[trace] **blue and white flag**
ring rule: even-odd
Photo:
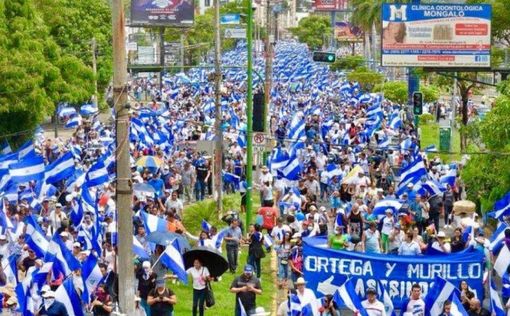
[[[179,280],[185,284],[187,284],[187,275],[184,264],[183,258],[179,250],[178,242],[179,241],[175,240],[168,245],[165,250],[160,257],[161,262],[169,269],[173,271],[175,275],[179,278]]]
[[[82,303],[78,294],[75,289],[72,278],[67,278],[58,288],[55,292],[55,300],[63,304],[65,307],[69,316],[84,316],[82,307]]]
[[[36,154],[34,145],[32,140],[29,140],[19,148],[17,152],[18,156],[18,160],[21,160],[28,156],[35,156]]]
[[[93,104],[86,104],[80,107],[80,114],[86,116],[92,115],[96,114],[99,110],[97,106]]]
[[[285,149],[279,147],[275,147],[277,148],[274,148],[271,156],[270,163],[271,171],[275,171],[279,169],[283,168],[288,164],[289,160],[289,155]]]
[[[388,292],[386,287],[384,286],[380,280],[378,282],[378,293],[380,293],[379,299],[383,303],[385,307],[385,311],[387,316],[396,316],[396,314],[394,310],[394,306],[391,298]]]
[[[167,232],[168,230],[167,225],[167,221],[164,219],[154,215],[148,213],[140,210],[139,215],[140,215],[143,222],[146,230],[149,234],[158,231],[163,232]]]
[[[457,175],[457,170],[455,169],[450,169],[445,175],[441,176],[440,181],[441,184],[447,184],[451,186],[452,187],[454,186],[456,177]]]
[[[459,299],[458,295],[453,295],[453,297],[451,301],[450,315],[455,316],[467,316],[469,315],[462,304],[462,303]]]
[[[269,234],[264,234],[263,236],[263,240],[264,246],[267,248],[265,249],[270,249],[273,245],[274,244],[273,240]]]
[[[504,316],[506,315],[505,310],[502,303],[494,281],[492,278],[490,281],[490,299],[491,315],[494,316]]]
[[[358,315],[364,316],[368,316],[368,314],[362,306],[361,301],[358,295],[357,295],[353,284],[350,277],[342,286],[340,286],[333,296],[333,300],[336,304],[340,306],[344,306],[348,308],[354,312],[358,312]]]
[[[212,227],[212,225],[208,223],[204,218],[201,223],[201,227],[203,231],[208,232],[209,232]]]
[[[58,233],[56,233],[50,242],[45,255],[44,262],[53,262],[53,271],[60,271],[66,276],[70,274],[74,271],[81,268],[81,264],[74,256],[61,239]],[[59,275],[56,272],[55,275]]]
[[[504,241],[505,235],[505,230],[509,228],[510,228],[506,223],[500,222],[496,230],[492,235],[490,238],[490,245],[489,249],[495,254],[498,254],[504,244],[503,239]]]
[[[288,310],[290,314],[290,316],[300,316],[301,310],[302,310],[301,303],[299,297],[295,294],[291,294],[289,295],[288,304]]]
[[[403,124],[401,120],[399,115],[397,114],[398,115],[393,115],[390,119],[389,125],[391,129],[399,129]]]
[[[385,199],[378,201],[375,205],[372,214],[377,216],[378,215],[384,215],[387,209],[391,209],[392,213],[395,215],[402,206],[402,203],[398,200],[390,198],[385,198]]]
[[[406,185],[410,183],[414,185],[418,183],[422,177],[427,175],[427,170],[421,156],[418,155],[409,165],[401,169],[400,174],[400,180],[397,193],[398,195],[402,194],[402,190],[405,189]]]
[[[146,259],[150,258],[150,256],[145,249],[138,239],[137,240],[136,236],[133,236],[133,247],[132,249],[134,254],[140,258],[144,259],[148,258]]]
[[[508,246],[504,245],[503,245],[500,251],[494,264],[494,269],[498,274],[501,278],[507,270],[510,264],[510,250]]]
[[[452,299],[452,295],[458,295],[460,294],[457,288],[450,282],[440,277],[436,277],[432,287],[427,294],[425,300],[426,308],[427,315],[440,315],[442,311],[443,307],[445,301]]]
[[[494,210],[488,214],[490,216],[496,219],[500,219],[501,217],[510,215],[510,192],[507,192],[502,198],[495,202],[494,206]]]
[[[302,171],[301,164],[297,156],[291,156],[288,163],[283,169],[282,167],[281,172],[284,178],[291,181],[295,181],[299,180],[301,171]]]
[[[343,175],[342,169],[340,167],[333,163],[331,163],[327,165],[324,172],[325,172],[328,180],[329,181],[335,177],[342,177]]]
[[[45,167],[44,163],[44,159],[40,156],[30,156],[18,162],[11,164],[9,172],[11,177],[11,181],[15,183],[23,183],[33,181],[40,181],[44,179]]]
[[[391,144],[390,139],[385,135],[379,139],[377,144],[378,148],[383,148],[381,149],[388,148]]]
[[[305,131],[305,121],[299,116],[297,114],[291,122],[288,133],[288,138],[294,141],[300,140],[304,140],[306,138]]]
[[[25,240],[28,246],[35,252],[36,256],[40,258],[44,257],[49,246],[49,242],[46,240],[44,232],[42,230],[33,216],[33,215],[26,217],[25,221],[26,227],[26,235]]]
[[[77,114],[68,119],[65,123],[64,128],[68,129],[72,129],[82,125],[82,119],[81,115]]]
[[[442,194],[443,192],[447,190],[439,184],[436,180],[432,179],[428,179],[423,183],[421,183],[421,188],[426,191],[429,195],[431,197]]]
[[[12,153],[12,150],[7,140],[5,138],[4,140],[0,145],[0,154],[5,155]]]
[[[98,257],[91,253],[83,263],[82,266],[82,272],[81,272],[83,280],[84,286],[84,290],[82,294],[82,300],[87,303],[90,303],[92,295],[97,287],[103,279],[103,276],[99,267],[98,262]]]
[[[75,170],[75,166],[74,157],[73,153],[69,151],[65,154],[47,166],[45,174],[46,182],[52,184],[68,178],[74,174]]]
[[[240,298],[238,298],[238,302],[240,311],[240,316],[248,316],[247,311],[245,309],[244,304],[243,306],[242,302]]]
[[[18,256],[14,254],[12,254],[7,258],[3,257],[1,263],[6,279],[6,284],[10,284],[17,285],[18,281],[18,277],[17,262]]]
[[[104,161],[100,160],[98,160],[95,164],[91,166],[86,175],[85,180],[88,187],[92,187],[101,185],[109,181],[109,176],[107,168],[107,166]]]

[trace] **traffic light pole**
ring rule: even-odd
[[[416,73],[415,68],[408,68],[408,103],[410,106],[413,105],[413,94],[414,92],[418,92],[420,88],[420,84],[418,75]],[[414,114],[414,110],[413,108],[413,112],[414,122],[415,128],[418,128],[419,124],[419,116]]]
[[[246,190],[246,218],[245,223],[246,227],[251,223],[252,203],[252,193],[253,181],[252,177],[253,171],[253,145],[252,141],[253,131],[253,79],[252,75],[253,69],[252,41],[253,15],[252,0],[248,0],[247,6],[247,27],[246,31],[247,43],[247,98],[246,102],[247,120],[246,138],[247,142],[246,174],[246,181],[247,185]]]

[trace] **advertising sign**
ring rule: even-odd
[[[350,22],[344,21],[336,21],[335,24],[335,37],[338,41],[347,42],[359,42],[363,40],[363,33],[360,28],[351,24]]]
[[[131,0],[131,25],[136,26],[170,26],[185,27],[193,25],[194,15],[194,11],[193,0]]]
[[[225,38],[243,39],[246,38],[246,29],[228,28],[226,29],[225,30]]]
[[[483,299],[483,293],[484,255],[474,250],[448,255],[405,256],[374,254],[370,254],[352,251],[334,250],[327,248],[326,238],[304,238],[303,249],[304,262],[303,263],[304,277],[307,282],[307,287],[313,290],[318,298],[329,294],[333,294],[349,277],[353,278],[356,291],[361,297],[365,297],[365,290],[369,287],[377,288],[378,281],[385,285],[395,307],[399,308],[409,295],[412,285],[417,283],[421,286],[424,298],[436,277],[441,277],[449,281],[458,288],[461,281],[466,280],[471,290],[475,292],[478,298]]]
[[[484,4],[471,5],[457,4],[389,4],[385,3],[382,8],[382,66],[438,67],[451,68],[485,68],[490,67],[491,27],[491,20],[492,6]]]
[[[314,7],[316,11],[336,11],[347,10],[347,6],[348,2],[347,0],[315,0],[314,3]]]
[[[155,54],[155,50],[153,46],[138,46],[138,48],[137,52],[138,58],[136,64],[154,64],[156,63]]]
[[[220,24],[225,25],[235,25],[240,24],[240,14],[225,14],[220,16]]]

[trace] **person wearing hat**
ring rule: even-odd
[[[56,203],[55,208],[50,214],[49,218],[50,222],[51,227],[52,225],[53,231],[57,231],[58,229],[62,227],[62,223],[65,223],[68,219],[67,215],[62,211],[62,204],[60,203]]]
[[[243,274],[242,274],[234,279],[230,287],[230,292],[236,294],[236,305],[235,316],[241,316],[241,311],[240,304],[241,302],[246,312],[251,313],[256,307],[256,296],[262,294],[262,290],[261,286],[260,281],[254,274],[254,270],[252,266],[248,264],[244,266]]]
[[[310,303],[313,306],[315,306],[316,298],[315,293],[310,289],[306,288],[306,283],[307,283],[303,277],[299,277],[294,283],[296,290],[296,294],[300,301],[302,305],[300,306],[304,306]]]
[[[436,240],[432,243],[431,248],[439,252],[446,253],[451,253],[451,247],[450,243],[446,241],[446,235],[444,231],[439,231],[436,237]]]
[[[150,306],[151,315],[158,316],[173,316],[174,305],[178,302],[175,293],[170,289],[166,288],[164,279],[159,279],[156,281],[156,285],[155,289],[151,290],[148,295],[147,301]]]
[[[44,292],[42,295],[43,300],[43,304],[41,309],[38,314],[40,316],[68,316],[68,314],[65,305],[55,300],[55,293],[51,290]]]
[[[156,284],[157,274],[152,271],[151,266],[149,261],[144,261],[141,268],[137,271],[136,275],[137,281],[138,279],[137,295],[140,299],[140,305],[144,310],[147,316],[151,316],[149,303],[147,303],[147,299],[149,292],[155,288]]]
[[[268,167],[264,165],[260,168],[261,172],[257,183],[257,187],[260,188],[260,197],[261,201],[262,201],[266,200],[264,198],[269,196],[270,195],[272,201],[272,192],[271,193],[267,192],[269,187],[272,191],[273,178],[273,176],[269,171]]]
[[[385,307],[383,303],[381,301],[377,300],[377,292],[375,288],[371,287],[369,287],[366,291],[367,298],[361,302],[362,307],[364,308],[368,316],[386,316]]]

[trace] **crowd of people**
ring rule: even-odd
[[[485,252],[488,265],[494,262],[483,222],[470,214],[453,214],[453,203],[463,197],[463,184],[458,175],[463,163],[445,164],[420,150],[418,135],[404,108],[385,100],[379,95],[363,92],[359,84],[348,82],[342,74],[330,72],[326,66],[313,63],[305,46],[297,43],[281,43],[276,46],[269,129],[277,144],[255,178],[254,185],[260,194],[261,207],[251,223],[242,223],[241,218],[246,209],[246,105],[244,101],[246,75],[242,70],[226,69],[222,97],[225,158],[223,162],[224,191],[241,194],[239,209],[226,214],[224,227],[213,227],[204,221],[202,231],[189,231],[182,222],[186,215],[185,205],[213,196],[211,158],[193,148],[195,140],[214,140],[214,103],[213,90],[206,71],[199,68],[167,78],[160,93],[148,79],[132,81],[133,107],[130,113],[130,151],[132,159],[134,244],[136,259],[136,311],[129,315],[174,315],[175,304],[187,304],[187,297],[177,297],[168,280],[191,278],[193,292],[189,297],[193,315],[205,315],[206,305],[209,282],[222,282],[221,277],[213,277],[204,262],[197,260],[180,275],[162,259],[170,246],[150,241],[151,234],[162,231],[177,234],[178,238],[226,255],[229,273],[239,274],[229,286],[236,315],[269,315],[263,307],[257,306],[256,297],[261,294],[262,259],[272,250],[276,253],[278,269],[278,287],[295,292],[303,306],[316,300],[314,292],[307,288],[303,268],[303,237],[326,236],[329,248],[370,253],[409,255],[458,252],[472,246]],[[0,281],[3,310],[14,315],[82,315],[85,310],[94,315],[110,315],[118,306],[118,276],[116,248],[118,241],[114,178],[115,174],[114,127],[98,119],[97,110],[86,108],[83,119],[68,106],[58,111],[74,131],[70,139],[46,139],[42,130],[35,131],[34,138],[15,152],[5,150],[0,158],[0,189],[3,199],[0,212],[0,250],[1,260]],[[223,54],[224,63],[241,64],[246,57],[244,45],[239,45],[234,51]],[[338,315],[334,299],[326,297],[312,315]],[[385,315],[370,289],[362,306],[373,315]],[[239,262],[239,253],[247,245],[247,263]],[[143,93],[149,90],[153,102],[143,103]],[[263,70],[263,59],[256,58],[255,69]],[[465,293],[474,309],[480,306]]]

